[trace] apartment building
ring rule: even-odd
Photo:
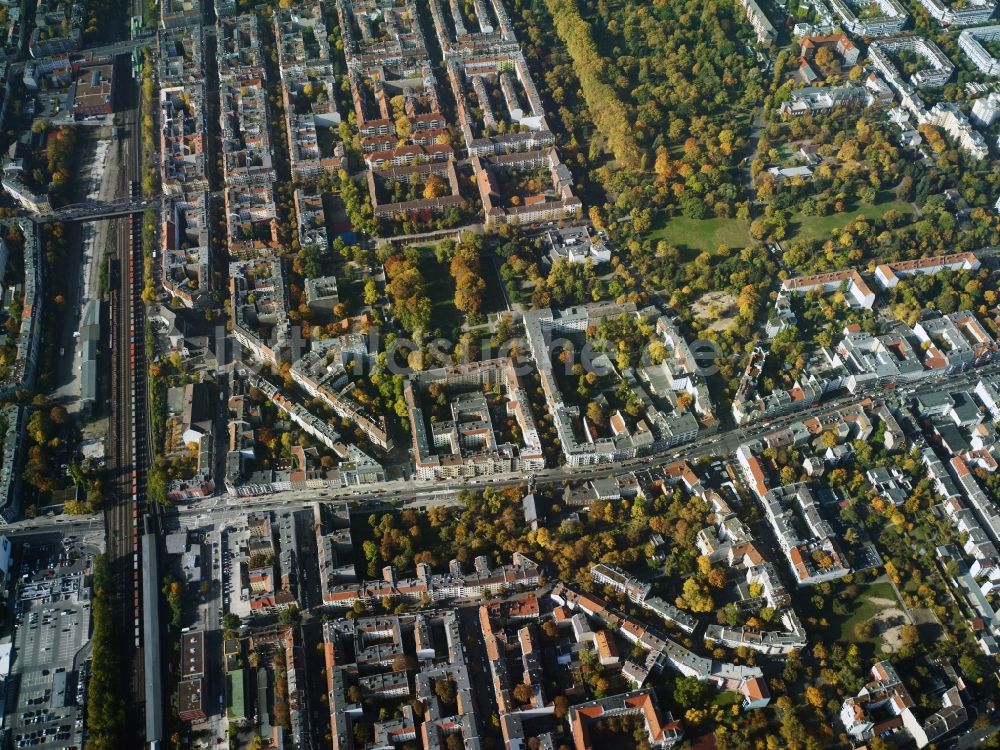
[[[580,215],[582,204],[572,191],[572,174],[560,161],[554,147],[555,139],[547,124],[543,105],[501,0],[475,3],[474,10],[479,29],[469,29],[457,8],[437,0],[432,0],[431,9],[438,41],[444,53],[446,72],[457,106],[457,120],[467,152],[471,157],[488,228],[507,224],[520,225],[559,220]],[[520,196],[516,205],[503,205],[496,183],[503,171],[524,166],[540,159],[545,160],[550,171],[551,189],[544,193]]]
[[[25,426],[25,412],[21,406],[13,404],[0,411],[0,420],[3,424],[2,443],[0,443],[0,526],[12,521],[21,513],[21,473],[20,468]]]
[[[169,82],[188,83],[203,81],[205,66],[202,35],[200,25],[189,25],[176,28],[159,29],[157,39],[157,61],[160,84],[165,84]]]
[[[222,143],[224,176],[228,187],[274,183],[275,176],[272,159],[272,149],[270,137],[270,126],[267,109],[267,98],[262,69],[251,69],[245,78],[224,79],[220,84],[220,95],[222,110]]]
[[[157,58],[160,81],[160,160],[161,184],[168,200],[161,212],[161,282],[165,291],[186,307],[196,307],[209,301],[210,297],[207,197],[207,164],[203,42],[200,24],[201,3],[186,4],[198,14],[197,18],[185,16],[184,3],[173,2],[162,6],[163,21],[157,35],[158,52]]]
[[[274,14],[273,24],[278,51],[278,61],[292,174],[299,180],[315,179],[326,173],[334,173],[346,165],[346,153],[339,135],[340,114],[336,106],[335,78],[328,38],[329,34],[320,3],[299,6],[295,10],[281,9]]]
[[[983,43],[994,43],[1000,40],[1000,25],[991,25],[962,31],[959,36],[959,46],[980,72],[993,77],[1000,77],[1000,61],[987,50]]]
[[[983,136],[971,126],[967,116],[953,102],[939,102],[923,117],[923,121],[941,129],[956,142],[958,146],[974,159],[979,160],[986,159],[989,155],[989,148]]]
[[[756,419],[767,419],[807,408],[818,403],[826,391],[834,387],[832,383],[828,384],[818,378],[813,378],[814,373],[808,378],[802,378],[789,388],[777,390],[767,393],[761,393],[758,388],[766,357],[764,350],[758,347],[752,354],[743,375],[732,405],[732,414],[738,424],[745,424]]]
[[[951,473],[991,541],[995,544],[1000,544],[1000,509],[994,501],[982,488],[973,471],[976,466],[975,456],[955,456],[948,462]]]
[[[496,227],[504,224],[521,225],[556,220],[578,216],[582,210],[582,202],[573,194],[573,177],[569,169],[560,161],[555,148],[549,148],[544,151],[528,151],[520,153],[502,154],[485,159],[475,156],[471,159],[488,227]],[[499,185],[506,173],[514,170],[540,168],[547,168],[551,185],[550,189],[536,194],[520,196],[518,205],[505,205],[501,198],[502,190]]]
[[[510,564],[491,569],[485,557],[476,558],[474,570],[464,573],[457,561],[453,561],[447,574],[433,574],[428,564],[418,564],[416,578],[399,579],[393,566],[384,567],[382,579],[333,587],[324,593],[324,603],[335,607],[350,607],[356,602],[374,601],[386,597],[414,602],[447,600],[497,594],[514,590],[518,588],[537,585],[541,574],[540,568],[532,560],[516,552]]]
[[[938,369],[949,374],[991,361],[997,355],[997,343],[976,317],[967,311],[962,311],[922,321],[914,325],[914,332],[925,351],[925,366],[936,365]]]
[[[863,309],[871,309],[875,301],[875,295],[867,283],[856,269],[845,270],[788,279],[782,282],[781,288],[784,292],[794,294],[804,294],[814,290],[819,290],[828,294],[843,290],[846,301],[853,306],[859,307]]]
[[[208,188],[206,169],[206,145],[204,140],[206,131],[204,89],[201,83],[192,81],[173,86],[163,86],[160,90],[160,101],[161,181],[166,195],[175,195],[191,191],[202,191]]]
[[[1000,93],[993,92],[974,101],[971,114],[971,121],[976,125],[982,128],[990,128],[1000,115]]]
[[[467,202],[461,194],[458,175],[455,165],[450,155],[444,159],[434,159],[428,152],[432,147],[411,146],[398,148],[391,152],[376,152],[385,159],[366,160],[372,168],[367,172],[367,183],[374,214],[378,216],[391,217],[421,213],[439,213],[453,207],[459,207]],[[435,197],[396,201],[385,199],[386,189],[394,183],[409,185],[425,185],[432,179],[442,180],[446,186],[445,193]],[[376,168],[380,164],[392,163],[396,166]],[[448,153],[452,154],[450,146],[444,146]]]
[[[277,366],[287,354],[291,333],[290,324],[288,320],[283,273],[280,260],[246,260],[231,263],[229,267],[230,293],[233,321],[233,336],[241,345],[252,353],[257,360]]]
[[[85,20],[85,7],[83,2],[74,1],[40,0],[36,5],[34,12],[35,26],[29,38],[28,49],[31,56],[36,59],[50,57],[79,50],[82,46],[83,36],[82,32]]]
[[[221,20],[229,18],[237,14],[237,5],[236,0],[214,0],[214,5],[217,17],[217,18]]]
[[[590,261],[596,265],[611,261],[611,251],[606,242],[606,234],[600,230],[595,236],[587,226],[582,226],[561,227],[550,229],[546,234],[546,239],[549,246],[549,257],[553,263],[562,259],[574,264],[584,264]]]
[[[852,394],[865,386],[870,386],[876,383],[897,384],[911,382],[925,377],[927,372],[910,339],[913,335],[912,331],[903,325],[897,325],[892,333],[876,335],[861,331],[856,325],[845,328],[843,339],[836,348],[836,354],[848,373],[842,382]]]
[[[629,575],[616,566],[607,564],[596,564],[591,567],[591,575],[594,582],[605,585],[626,595],[629,599],[638,604],[643,604],[653,586],[647,582],[643,582]]]
[[[314,312],[329,315],[339,303],[340,299],[338,289],[337,280],[335,276],[307,278],[304,283],[305,287],[304,291],[307,306]]]
[[[790,94],[790,98],[781,105],[780,112],[792,116],[799,116],[809,113],[818,113],[848,106],[867,106],[870,97],[864,88],[851,83],[846,83],[838,86],[822,87],[809,87],[793,90]]]
[[[909,15],[899,0],[828,0],[834,12],[848,31],[861,37],[882,37],[892,35],[901,32],[909,19]]]
[[[430,214],[463,207],[466,202],[459,189],[458,176],[452,163],[455,153],[451,144],[420,26],[416,21],[418,13],[411,1],[395,7],[382,7],[370,2],[340,2],[337,7],[348,63],[348,77],[368,173],[367,178],[370,199],[376,216],[391,219]],[[432,181],[445,183],[445,191],[420,189]],[[372,33],[376,27],[385,32],[380,37]],[[400,192],[410,196],[400,200]]]
[[[777,39],[778,33],[762,9],[755,0],[739,0],[747,19],[757,36],[758,43],[765,48],[771,46]]]
[[[822,516],[815,498],[806,484],[798,483],[769,490],[762,500],[767,518],[782,550],[786,555],[793,577],[800,587],[836,579],[849,574],[851,570],[836,540],[832,526]]]
[[[471,477],[514,471],[534,471],[544,468],[545,460],[539,435],[524,386],[512,360],[501,358],[412,374],[404,386],[404,395],[411,418],[411,438],[413,442],[413,456],[417,477],[421,479]],[[516,419],[520,433],[521,443],[499,442],[492,415],[500,409],[488,406],[484,393],[486,387],[503,388],[505,404],[501,412]],[[451,420],[428,421],[422,401],[431,388],[448,393]]]
[[[47,193],[37,193],[22,181],[16,174],[6,172],[0,183],[6,193],[12,197],[21,207],[30,212],[36,214],[50,213],[52,209]]]
[[[24,284],[21,316],[16,336],[16,351],[15,358],[5,378],[0,383],[0,398],[10,400],[18,389],[33,389],[38,373],[38,366],[41,349],[42,323],[44,316],[44,298],[42,286],[42,249],[36,224],[28,219],[15,220],[23,241]]]
[[[435,0],[431,5],[432,16],[437,36],[444,52],[458,56],[463,55],[474,55],[479,51],[485,49],[517,49],[517,42],[512,23],[501,0],[481,1],[474,3],[474,28],[470,29],[466,24],[464,14],[457,12],[457,6]]]
[[[367,338],[360,336],[325,340],[320,343],[314,342],[311,350],[293,363],[290,374],[293,380],[312,397],[320,399],[342,419],[347,419],[357,426],[372,444],[387,451],[390,439],[384,417],[374,414],[351,396],[351,377],[347,368],[354,374],[362,372],[359,368],[367,362]]]
[[[355,486],[377,484],[386,481],[386,473],[384,467],[372,457],[353,444],[341,445],[336,449],[342,460],[336,469],[327,476],[340,486]]]
[[[880,264],[876,266],[874,275],[876,280],[883,289],[890,289],[895,287],[901,279],[924,274],[934,274],[944,270],[978,270],[981,264],[974,252],[965,252],[914,260]]]
[[[436,0],[430,4],[436,35],[444,53],[447,72],[458,106],[458,122],[469,153],[480,156],[547,147],[555,142],[545,120],[544,110],[506,11],[500,0],[475,3],[474,10],[478,29],[468,30],[462,14],[455,6]],[[501,103],[498,109],[493,108],[494,92]]]
[[[820,49],[827,48],[834,50],[843,62],[845,68],[857,64],[860,52],[852,40],[843,33],[820,36],[804,36],[799,41],[801,58],[811,61]]]
[[[196,307],[209,301],[210,293],[210,280],[207,201],[206,192],[191,192],[171,198],[162,212],[162,251],[161,280],[164,290],[187,307]]]
[[[567,464],[573,466],[593,465],[613,461],[617,451],[615,441],[607,438],[591,439],[588,434],[579,439],[575,423],[579,418],[579,410],[574,407],[567,407],[553,371],[550,346],[554,335],[562,331],[585,331],[592,319],[596,322],[605,314],[617,314],[624,311],[619,306],[595,306],[558,311],[542,310],[524,315],[525,332],[532,358],[535,363],[549,410],[553,417]],[[623,444],[621,453],[635,453]]]
[[[917,748],[923,748],[968,722],[968,711],[964,706],[957,685],[945,690],[941,697],[941,708],[922,721],[917,717],[917,705],[893,665],[888,661],[881,661],[874,664],[870,671],[871,680],[861,689],[856,697],[850,697],[843,702],[840,713],[840,720],[850,736],[856,740],[868,740],[876,736],[886,737],[900,732],[910,735]]]
[[[956,68],[933,41],[917,36],[904,36],[887,38],[872,42],[869,48],[869,56],[875,66],[891,84],[902,80],[902,76],[891,58],[903,50],[918,57],[927,65],[911,75],[909,80],[916,88],[929,87],[941,87],[949,80]]]
[[[296,188],[293,194],[294,207],[297,219],[297,226],[299,246],[304,247],[314,245],[324,253],[328,251],[329,245],[325,214],[322,196],[316,188],[309,186]]]
[[[227,246],[231,257],[242,259],[250,259],[276,255],[279,248],[277,215],[272,183],[238,184],[224,188],[224,203],[227,221]]]
[[[273,188],[275,174],[272,161],[271,124],[268,117],[267,95],[259,21],[256,15],[245,15],[223,18],[219,24],[217,47],[217,59],[220,81],[219,92],[221,111],[220,115],[225,207],[228,227],[227,246],[233,258],[251,258],[273,254],[279,246]]]
[[[293,422],[309,435],[328,448],[333,449],[339,445],[341,437],[339,432],[328,422],[315,416],[303,406],[283,394],[277,386],[261,377],[251,379],[252,384],[257,388],[268,398]]]
[[[179,27],[201,24],[203,16],[202,6],[200,0],[163,0],[160,4],[160,28],[165,29],[173,29]]]
[[[986,23],[992,16],[997,6],[997,0],[971,0],[961,3],[944,0],[920,0],[921,4],[930,16],[942,26],[946,27],[969,26]]]
[[[680,721],[675,721],[670,713],[663,714],[658,707],[654,693],[648,689],[600,699],[570,707],[569,720],[574,742],[575,750],[592,750],[594,746],[591,741],[589,727],[592,723],[619,716],[637,716],[641,719],[649,747],[658,750],[672,747],[684,738],[683,729]]]
[[[438,142],[438,136],[447,136],[434,78],[418,19],[419,13],[411,0],[390,7],[366,0],[351,2],[343,0],[336,5],[348,64],[348,74],[357,126],[362,137],[396,136],[396,146],[407,148],[387,159],[379,157],[372,161],[372,154],[396,150],[386,142],[366,141],[363,146],[370,169],[389,164],[399,166],[425,160],[451,158],[444,148],[436,155],[414,150],[446,144]],[[429,131],[434,131],[434,136],[420,137]],[[397,122],[403,129],[397,132]]]
[[[623,661],[622,673],[636,688],[641,688],[651,672],[660,672],[665,665],[686,676],[695,677],[722,689],[734,691],[744,696],[743,707],[749,709],[765,706],[771,699],[760,668],[737,665],[699,656],[642,621],[618,611],[596,596],[578,591],[559,580],[550,593],[551,600],[574,613],[579,612],[607,627],[614,629],[622,638],[643,650],[643,655],[630,656]]]

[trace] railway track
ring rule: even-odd
[[[113,574],[116,597],[114,617],[117,642],[121,644],[121,679],[126,707],[126,724],[122,747],[142,747],[144,727],[144,678],[142,673],[141,582],[140,538],[143,532],[145,490],[149,461],[145,309],[141,297],[143,284],[142,215],[134,215],[113,220],[111,235],[114,239],[109,251],[113,252],[115,276],[112,280],[111,306],[112,394],[111,442],[113,446],[114,501],[105,511],[106,547]],[[130,198],[139,195],[140,149],[135,108],[123,113],[128,136],[119,140],[120,154],[119,195]]]

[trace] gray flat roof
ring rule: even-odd
[[[158,573],[157,543],[155,534],[145,534],[142,541],[143,605],[143,648],[145,691],[146,741],[150,743],[163,741],[163,708],[159,603],[160,579]]]

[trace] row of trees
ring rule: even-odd
[[[419,250],[409,249],[400,254],[395,254],[386,259],[384,265],[387,280],[386,291],[394,306],[394,313],[401,326],[410,334],[426,330],[430,324],[433,306],[427,291],[427,285],[419,265]]]
[[[159,140],[155,118],[157,90],[153,76],[154,62],[151,52],[144,48],[140,92],[140,111],[139,131],[141,155],[141,189],[144,196],[153,196],[159,189],[159,172],[156,165]],[[147,473],[147,497],[151,503],[167,504],[167,477],[163,454],[165,435],[167,377],[159,370],[151,370],[147,382],[153,459]],[[141,227],[141,241],[143,260],[143,287],[141,298],[147,305],[155,302],[158,297],[154,256],[157,248],[158,213],[151,209],[144,212]],[[155,352],[155,338],[148,320],[144,331],[146,357],[152,357]],[[173,621],[180,623],[179,596],[171,605]],[[146,7],[147,15],[152,11]],[[154,6],[152,13],[158,13]]]
[[[143,113],[140,120],[141,161],[142,171],[141,177],[143,194],[148,197],[156,193],[159,186],[159,173],[156,165],[157,151],[159,144],[156,121],[153,113],[157,111],[157,91],[153,76],[155,61],[149,49],[143,49],[143,67],[140,92],[140,105],[139,112]]]
[[[114,642],[112,630],[112,577],[109,562],[104,554],[97,554],[94,559],[92,585],[93,594],[92,607],[91,673],[88,684],[87,716],[88,750],[116,750],[120,747],[125,718],[120,681],[117,646]]]
[[[52,200],[58,202],[66,199],[72,184],[73,166],[76,152],[77,136],[75,128],[68,126],[61,126],[48,133],[45,152],[47,173],[50,181],[48,188]],[[47,186],[38,186],[43,189]]]
[[[64,444],[63,436],[67,428],[68,416],[65,409],[60,406],[49,407],[43,404],[33,410],[27,422],[27,434],[30,446],[22,476],[25,482],[40,493],[48,493],[58,488],[60,483],[52,468],[52,457],[62,449]]]
[[[120,24],[121,5],[113,0],[89,0],[85,3],[86,23],[83,32],[85,43],[89,46],[95,45],[99,42],[110,37],[110,31]]]
[[[164,577],[161,591],[165,597],[171,614],[171,624],[175,629],[179,629],[182,623],[184,584],[171,574]]]
[[[355,231],[374,235],[377,225],[367,193],[352,179],[346,170],[341,170],[338,175],[339,179],[339,190],[341,199],[352,226]]]
[[[616,158],[623,166],[631,168],[642,168],[645,161],[645,154],[635,138],[631,114],[612,86],[606,80],[608,69],[607,62],[602,56],[595,45],[590,26],[581,16],[575,0],[545,0],[553,19],[556,31],[573,60],[575,71],[579,79],[582,91],[595,124],[607,140],[608,146]]]
[[[481,235],[467,232],[458,244],[446,239],[437,245],[436,252],[439,257],[450,258],[449,270],[455,284],[455,306],[458,311],[468,316],[474,321],[480,319],[485,299],[486,284],[483,277],[482,255],[483,243]]]

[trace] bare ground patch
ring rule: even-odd
[[[728,292],[720,291],[713,291],[703,295],[692,304],[692,309],[697,317],[705,321],[709,321],[709,329],[715,331],[722,332],[735,322],[737,314],[737,298]]]
[[[906,614],[899,606],[897,601],[874,596],[870,601],[880,608],[872,619],[873,629],[873,634],[882,638],[885,650],[896,652],[902,645],[901,632],[903,627],[910,622]]]

